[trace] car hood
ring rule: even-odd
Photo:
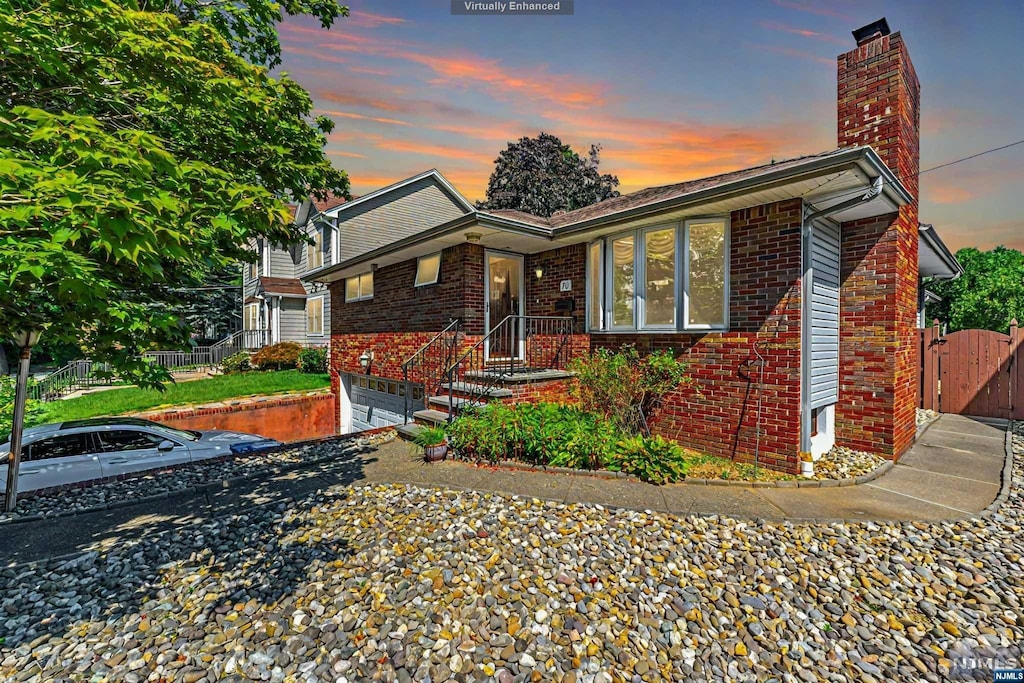
[[[264,437],[259,435],[223,430],[202,430],[198,442],[206,444],[226,444],[250,441],[260,441],[269,440]]]

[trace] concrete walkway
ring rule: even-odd
[[[400,483],[509,493],[569,503],[577,502],[662,511],[677,514],[718,514],[746,519],[789,520],[930,520],[966,517],[978,513],[991,503],[1000,490],[1006,423],[945,415],[930,426],[907,455],[890,472],[866,485],[837,488],[762,488],[676,484],[661,487],[628,480],[483,467],[458,462],[422,463],[408,443],[395,440],[368,454],[349,459],[323,463],[212,493],[186,494],[151,503],[80,515],[0,527],[0,555],[5,563],[17,563],[86,550],[98,549],[172,528],[188,528],[212,517],[241,512],[249,506],[284,502],[333,485]]]
[[[958,518],[977,514],[990,504],[999,492],[1005,456],[1005,421],[972,419],[956,415],[943,415],[925,431],[910,451],[885,475],[865,485],[837,488],[763,488],[682,484],[657,486],[626,480],[470,466],[456,461],[432,464],[410,463],[408,458],[382,452],[374,473],[383,480],[519,494],[570,503],[579,502],[662,511],[677,514],[719,514],[736,517],[775,520],[897,520],[902,519],[925,520]]]

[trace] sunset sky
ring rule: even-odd
[[[548,131],[583,153],[592,142],[602,144],[601,170],[618,175],[623,193],[836,148],[836,56],[855,46],[849,31],[884,16],[905,37],[922,85],[922,170],[1024,138],[1024,78],[1019,46],[1024,33],[1024,2],[983,2],[968,10],[964,2],[842,2],[786,0],[696,2],[576,0],[574,16],[451,16],[448,0],[350,1],[351,15],[328,32],[309,19],[289,19],[280,28],[284,70],[311,92],[317,112],[337,121],[327,151],[335,165],[348,171],[357,196],[436,166],[470,200],[482,198],[497,154],[512,140]],[[921,175],[922,221],[934,223],[951,249],[1005,245],[1024,250],[1024,145]]]

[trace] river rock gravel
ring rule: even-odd
[[[0,524],[22,517],[42,514],[47,515],[74,512],[163,493],[171,493],[224,480],[269,472],[277,468],[331,458],[343,459],[347,456],[395,438],[393,430],[353,438],[347,437],[281,448],[269,452],[240,455],[228,459],[197,462],[159,470],[153,470],[116,480],[105,481],[87,486],[45,491],[41,493],[28,492],[19,496],[15,513],[0,513]]]
[[[1019,456],[1009,501],[991,518],[951,522],[791,524],[738,521],[723,517],[693,517],[547,502],[529,498],[395,485],[335,487],[289,504],[278,503],[123,544],[108,552],[0,570],[0,680],[186,681],[466,681],[598,683],[617,681],[912,681],[991,680],[992,666],[1020,666],[1024,628],[1024,513],[1021,489],[1024,473]],[[1018,428],[1015,448],[1024,457],[1024,429]]]
[[[814,480],[855,478],[872,472],[886,462],[883,458],[869,452],[859,451],[844,447],[836,446],[814,463]]]

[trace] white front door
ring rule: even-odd
[[[485,333],[489,334],[493,329],[498,327],[508,316],[522,316],[525,292],[524,259],[522,255],[501,252],[487,251],[485,255]],[[521,359],[524,342],[522,325],[517,319],[502,326],[500,330],[485,346],[485,360],[496,359]]]

